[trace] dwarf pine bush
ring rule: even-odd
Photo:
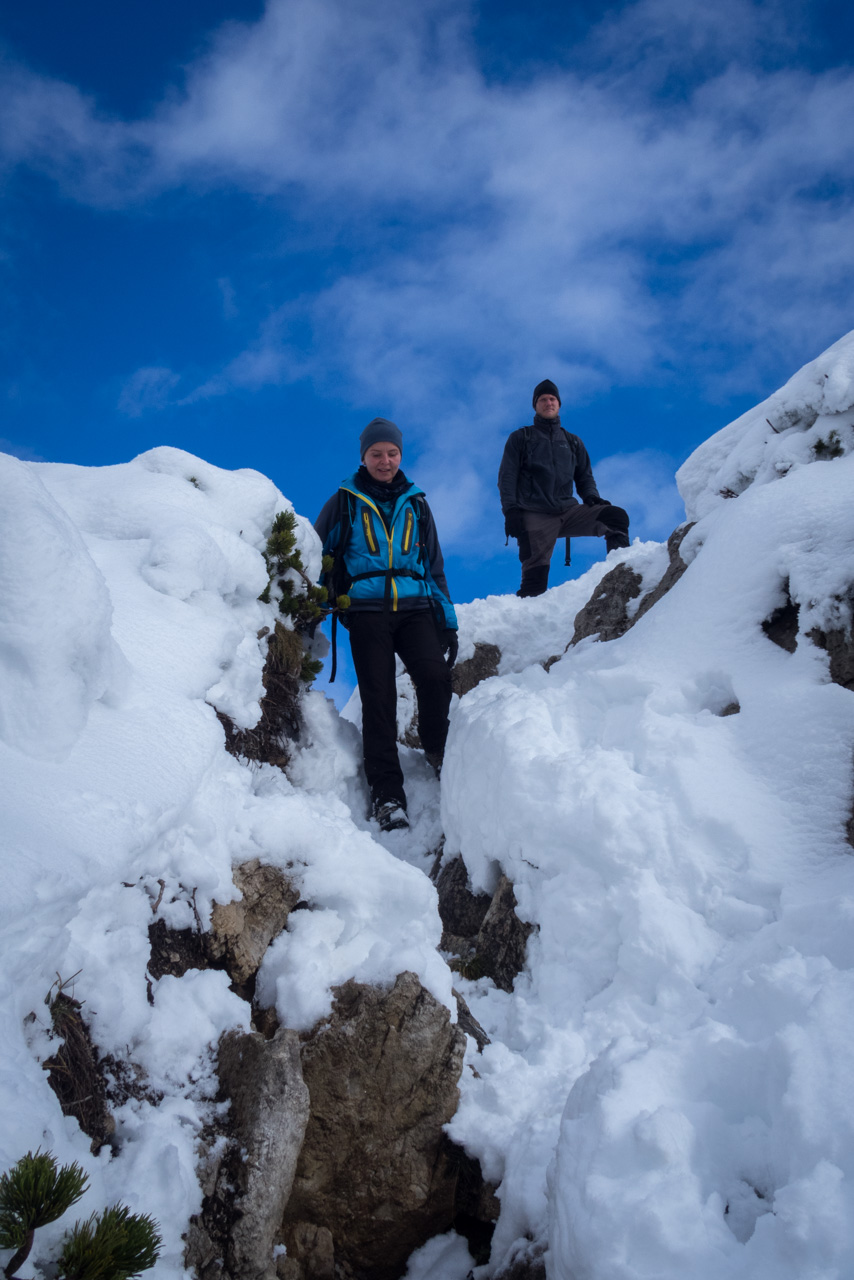
[[[290,621],[297,632],[313,632],[314,627],[327,615],[328,589],[312,584],[306,575],[300,552],[296,545],[296,517],[293,512],[287,511],[276,514],[265,548],[264,555],[270,577],[267,586],[259,598],[266,603],[271,602],[274,585],[278,593],[279,612]],[[305,654],[301,664],[300,679],[309,684],[321,670],[322,663]],[[323,571],[328,572],[332,566],[331,557],[324,557]],[[300,585],[294,582],[294,575],[303,580]]]
[[[89,1178],[77,1163],[58,1167],[54,1155],[38,1151],[24,1155],[11,1170],[0,1177],[0,1248],[16,1250],[3,1272],[8,1280],[16,1280],[16,1273],[29,1256],[37,1229],[60,1218],[85,1193]],[[75,1225],[66,1238],[60,1255],[58,1276],[63,1280],[126,1280],[153,1266],[159,1253],[161,1241],[156,1222],[147,1215],[134,1215],[126,1206],[118,1205]]]

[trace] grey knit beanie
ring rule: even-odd
[[[394,444],[402,451],[402,433],[395,423],[381,417],[376,417],[364,428],[360,436],[360,458],[364,459],[365,453],[371,445],[382,442]]]

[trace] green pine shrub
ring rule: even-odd
[[[265,548],[264,555],[270,577],[267,586],[258,598],[265,603],[270,603],[276,590],[279,613],[288,618],[297,634],[312,633],[314,629],[329,613],[327,588],[312,583],[306,575],[300,552],[296,545],[296,517],[293,512],[287,511],[276,514]],[[306,683],[311,683],[322,668],[322,663],[303,653],[299,667],[299,678]],[[326,555],[323,559],[323,572],[328,573],[332,567],[332,558]],[[291,573],[295,573],[303,580],[299,588],[292,580]]]
[[[11,1170],[0,1176],[0,1248],[17,1250],[3,1271],[8,1280],[15,1280],[17,1270],[29,1256],[37,1229],[60,1218],[85,1193],[89,1178],[77,1163],[58,1167],[54,1155],[37,1150],[22,1157]],[[126,1206],[117,1205],[76,1224],[65,1240],[59,1260],[59,1277],[63,1280],[127,1280],[154,1265],[159,1253],[161,1240],[156,1222],[150,1216],[132,1214]]]

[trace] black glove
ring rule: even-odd
[[[596,494],[592,494],[584,497],[583,501],[584,505],[590,506],[601,505],[601,504],[610,505],[607,500]]]
[[[525,532],[524,513],[522,509],[517,507],[513,507],[508,510],[505,515],[505,533],[507,537],[511,537],[518,540]]]
[[[446,659],[449,670],[453,669],[456,661],[459,646],[457,629],[449,628],[445,628],[440,634],[440,641],[443,652],[446,654]]]

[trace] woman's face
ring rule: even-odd
[[[364,456],[363,462],[370,476],[376,481],[383,483],[389,483],[393,481],[400,467],[402,455],[400,449],[394,444],[387,442],[377,442],[369,447]]]

